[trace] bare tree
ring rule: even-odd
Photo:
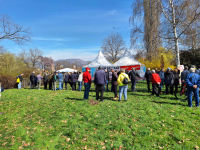
[[[122,54],[122,52],[126,49],[124,41],[121,35],[121,34],[117,33],[119,32],[114,33],[116,32],[111,32],[109,36],[103,39],[101,49],[102,49],[104,54],[105,54],[105,57],[109,60],[114,63],[115,62],[117,61]]]
[[[33,49],[29,49],[29,50],[27,53],[26,50],[22,50],[20,54],[19,53],[21,60],[28,66],[26,67],[31,67],[36,68],[37,63],[40,63],[41,61],[41,57],[43,53],[42,51],[41,51],[37,48]]]
[[[163,19],[162,24],[162,36],[161,36],[163,40],[167,40],[169,44],[170,42],[172,46],[173,48],[174,46],[176,57],[176,61],[177,65],[180,65],[179,46],[179,39],[188,31],[191,26],[198,18],[200,14],[200,1],[198,0],[156,0],[159,2],[162,13],[163,14],[162,19]]]
[[[28,28],[26,28],[17,24],[10,19],[11,18],[6,15],[1,15],[0,18],[0,40],[6,39],[11,40],[18,44],[23,44],[30,41],[30,29]]]
[[[46,57],[40,56],[39,60],[40,58],[40,62],[39,62],[42,68],[43,69],[47,70],[52,71],[53,67],[52,69],[54,62],[54,60],[50,57]]]

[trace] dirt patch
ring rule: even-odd
[[[90,100],[87,102],[90,103],[92,106],[97,105],[100,103],[98,101]]]

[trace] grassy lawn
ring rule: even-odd
[[[104,95],[105,98],[103,103],[92,103],[88,101],[82,101],[84,92],[72,91],[70,89],[66,91],[60,91],[30,90],[29,88],[20,90],[15,89],[3,91],[0,103],[0,112],[4,112],[0,116],[0,149],[6,150],[7,149],[47,149],[51,150],[60,149],[69,149],[73,150],[78,149],[128,149],[177,149],[198,149],[200,146],[200,108],[188,108],[186,102],[176,100],[174,96],[161,94],[160,98],[153,96],[146,92],[146,89],[139,89],[137,93],[128,92],[128,102],[123,101],[121,102],[111,100],[114,94],[110,92],[105,92]],[[91,100],[95,100],[94,86],[89,98]]]

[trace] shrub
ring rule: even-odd
[[[1,84],[4,88],[5,89],[11,89],[15,87],[16,83],[16,79],[14,77],[10,76],[1,76],[0,79]]]

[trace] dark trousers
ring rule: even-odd
[[[158,91],[159,85],[157,84],[152,84],[152,95],[157,94],[155,95],[159,96],[159,92]]]
[[[116,99],[117,95],[117,85],[112,85],[114,93],[114,96]]]
[[[172,93],[177,93],[178,89],[178,84],[173,84],[172,89]],[[175,86],[175,90],[174,92],[174,88]]]
[[[49,90],[52,90],[52,82],[50,80],[49,85]]]
[[[166,94],[169,94],[168,89],[170,86],[170,94],[173,94],[173,85],[169,84],[166,84]]]
[[[151,82],[149,81],[147,81],[148,92],[150,92],[151,91],[150,86]]]
[[[67,84],[70,84],[71,87],[71,85],[70,82],[65,82],[65,88],[67,91]]]
[[[44,89],[47,89],[47,85],[48,81],[44,81]]]
[[[101,95],[100,96],[100,101],[103,101],[103,96],[104,88],[104,84],[97,84],[96,87],[96,100],[98,100],[99,98],[99,92]]]
[[[132,80],[134,81],[130,81],[132,82],[131,89],[134,93],[136,90],[136,80]]]
[[[35,87],[35,81],[31,81],[31,88],[34,89]]]
[[[76,90],[76,82],[73,82],[71,83],[72,91]]]

